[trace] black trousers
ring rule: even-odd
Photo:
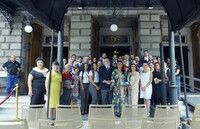
[[[64,95],[60,96],[60,104],[63,105],[70,105],[71,103],[71,95],[72,89],[69,89],[65,87],[63,87],[63,94]]]
[[[44,96],[46,92],[44,89],[34,88],[32,88],[33,96],[32,95],[30,105],[34,105],[45,104]]]
[[[81,111],[87,111],[88,113],[89,101],[89,83],[83,83],[84,89],[84,91],[81,90]]]

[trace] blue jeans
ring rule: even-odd
[[[178,86],[177,91],[177,95],[179,101],[180,95],[180,76],[177,76],[176,79],[176,85]]]
[[[7,82],[6,92],[8,96],[10,93],[15,87],[17,83],[18,75],[7,75],[7,79],[6,84]],[[13,96],[15,93],[14,91]]]

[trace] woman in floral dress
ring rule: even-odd
[[[112,102],[114,106],[114,111],[116,116],[120,117],[122,108],[122,104],[127,104],[127,86],[123,86],[122,87],[121,82],[125,82],[126,80],[126,75],[123,68],[123,64],[122,62],[118,62],[117,65],[117,69],[114,70],[112,74],[111,81],[111,87],[113,91],[113,102]]]
[[[74,73],[72,74],[73,82],[74,87],[72,88],[71,99],[71,103],[72,105],[76,105],[77,103],[77,102],[79,95],[79,66],[77,65],[75,66],[74,67]]]

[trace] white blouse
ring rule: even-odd
[[[94,81],[95,83],[99,83],[99,73],[96,71],[94,71]],[[93,76],[93,72],[91,70],[89,73],[89,76]]]
[[[82,75],[82,70],[79,75],[79,76],[84,77],[82,79],[84,84],[85,83],[89,83],[90,82],[89,77],[89,72],[85,72],[85,70],[83,74]]]

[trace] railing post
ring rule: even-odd
[[[169,25],[168,23],[169,35],[169,40],[170,56],[170,77],[171,83],[169,87],[170,89],[170,104],[173,105],[177,105],[178,101],[177,102],[178,98],[177,93],[177,88],[178,88],[176,84],[176,80],[175,67],[175,51],[174,36],[174,32],[171,27],[170,21],[168,21]]]
[[[52,30],[52,35],[51,48],[50,60],[49,73],[49,80],[48,91],[48,95],[47,108],[47,118],[49,118],[49,107],[50,93],[51,82],[51,78],[52,70],[51,70],[53,58],[53,52],[54,42],[55,30]]]
[[[20,85],[16,84],[16,90],[15,88],[16,92],[16,119],[18,119],[18,86]]]
[[[179,30],[179,41],[180,49],[181,63],[183,77],[183,81],[184,91],[184,95],[186,110],[186,116],[188,119],[188,110],[187,97],[186,86],[185,73],[184,62],[183,55],[182,44],[181,33]],[[180,89],[181,91],[181,86]]]
[[[57,55],[57,59],[59,63],[59,70],[58,71],[62,73],[63,69],[63,37],[64,33],[63,35],[64,31],[64,28],[63,30],[64,26],[64,19],[62,22],[62,26],[61,30],[58,31],[58,40]]]
[[[162,80],[161,78],[162,82],[161,81],[162,88],[162,92],[161,90],[162,96],[162,105],[166,105],[167,103],[166,92],[165,79],[165,75],[164,60],[164,52],[163,43],[160,43],[160,51],[161,65],[161,71],[162,77],[161,75]]]

